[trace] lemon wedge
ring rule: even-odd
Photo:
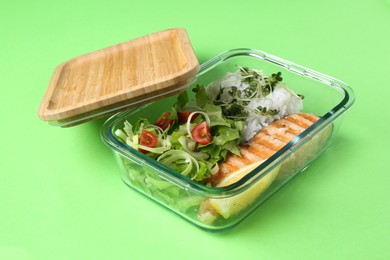
[[[279,171],[280,165],[271,171],[265,176],[258,181],[250,187],[244,191],[236,195],[230,197],[220,198],[216,198],[210,199],[210,203],[213,208],[222,216],[226,219],[244,209],[248,206],[264,191],[269,187],[277,175]],[[249,173],[262,163],[265,161],[261,161],[249,165],[241,169],[234,172],[220,182],[216,187],[222,187],[227,186],[236,182]]]

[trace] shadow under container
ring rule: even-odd
[[[230,72],[238,71],[238,66],[261,70],[267,75],[278,72],[282,72],[283,82],[293,91],[304,96],[304,107],[302,112],[312,113],[317,115],[321,118],[301,134],[248,174],[237,182],[225,187],[212,187],[198,183],[159,163],[155,160],[128,146],[116,137],[115,130],[123,128],[124,120],[133,124],[140,118],[147,118],[153,123],[163,111],[169,111],[176,100],[174,96],[119,113],[107,120],[102,129],[101,134],[103,140],[113,151],[121,171],[121,176],[124,182],[130,187],[203,229],[215,232],[228,230],[235,226],[239,223],[292,178],[305,169],[320,155],[330,147],[334,140],[339,128],[342,115],[351,107],[354,101],[354,95],[352,89],[343,82],[272,55],[253,49],[233,49],[225,52],[202,64],[199,72],[194,83],[190,85],[188,93],[192,93],[191,89],[198,84],[207,85]],[[210,207],[223,212],[216,217],[210,214]]]

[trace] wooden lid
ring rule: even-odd
[[[70,126],[111,114],[115,112],[167,97],[184,91],[190,83],[194,80],[199,69],[199,64],[194,53],[189,39],[185,29],[178,28],[162,31],[116,45],[78,57],[59,65],[54,72],[44,97],[38,110],[38,114],[41,119],[60,126]]]

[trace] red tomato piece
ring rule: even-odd
[[[148,147],[153,148],[156,146],[158,139],[156,135],[151,132],[146,130],[142,130],[139,142],[141,143],[139,144]],[[146,153],[149,152],[143,149],[138,149],[143,153]]]
[[[168,128],[168,126],[173,125],[174,121],[175,120],[168,119],[170,116],[170,112],[164,112],[157,120],[155,123],[155,125],[160,127],[164,130]]]
[[[179,123],[183,124],[186,123],[187,123],[189,117],[192,112],[188,111],[180,111],[176,114],[178,114]],[[191,117],[191,121],[192,123],[197,116],[197,114],[195,114]]]
[[[211,131],[209,127],[205,121],[203,121],[199,123],[191,130],[192,137],[196,142],[200,144],[205,145],[209,144],[212,140],[212,136]]]

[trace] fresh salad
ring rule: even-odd
[[[155,159],[165,165],[195,181],[206,184],[208,179],[214,174],[218,172],[218,163],[224,161],[229,153],[240,155],[239,145],[248,141],[257,132],[270,123],[288,114],[296,112],[302,108],[302,97],[289,90],[282,82],[281,72],[266,76],[261,71],[252,69],[239,67],[238,71],[231,73],[207,86],[198,85],[191,90],[196,93],[194,100],[190,100],[187,92],[180,93],[176,102],[170,111],[164,111],[154,123],[146,118],[141,118],[133,125],[126,121],[123,128],[116,130],[115,134],[129,146]],[[295,105],[286,107],[286,103]]]

